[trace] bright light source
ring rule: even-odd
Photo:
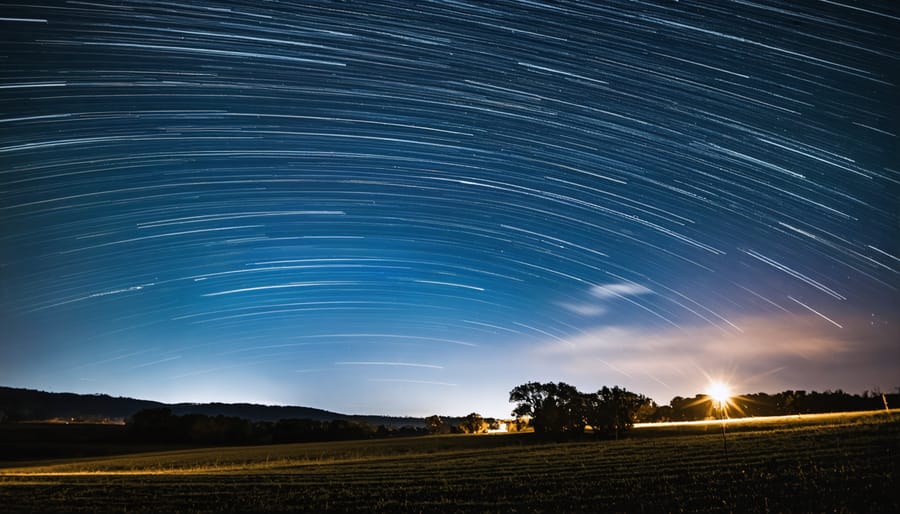
[[[723,450],[727,463],[727,443],[725,427],[725,422],[726,410],[731,398],[731,391],[728,384],[719,380],[709,382],[706,393],[713,401],[721,414],[722,426]]]
[[[731,397],[731,391],[728,385],[720,381],[714,381],[709,384],[706,394],[720,407],[726,406]]]

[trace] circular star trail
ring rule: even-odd
[[[660,2],[171,2],[151,1],[9,3],[0,15],[0,382],[11,386],[128,395],[170,401],[241,401],[300,404],[353,413],[507,415],[506,392],[524,380],[566,380],[585,390],[618,383],[665,403],[673,396],[698,393],[708,374],[726,373],[738,387],[754,390],[895,388],[899,361],[898,87],[900,14],[891,2],[802,1]]]

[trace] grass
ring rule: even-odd
[[[382,440],[184,450],[31,464],[0,469],[0,504],[5,512],[64,511],[242,511],[571,512],[625,511],[630,512],[900,512],[896,491],[900,458],[900,418],[888,413],[855,414],[731,422],[728,426],[728,456],[723,454],[720,424],[637,427],[626,440],[559,443],[542,442],[527,434],[476,436],[441,436]]]

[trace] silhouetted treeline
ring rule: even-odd
[[[339,419],[325,421],[309,419],[286,419],[275,422],[263,421],[254,421],[232,416],[209,416],[202,414],[176,415],[167,407],[144,410],[135,414],[126,423],[131,441],[147,443],[183,443],[219,445],[224,444],[267,444],[345,440],[414,435],[423,435],[428,432],[422,427],[405,427],[395,428],[382,425],[374,426],[362,421]]]
[[[323,433],[348,432],[340,427],[346,423],[371,427],[375,435],[402,433],[408,427],[424,430],[426,426],[424,418],[347,415],[306,407],[211,403],[207,404],[172,404],[95,394],[54,393],[0,386],[0,422],[34,421],[56,419],[88,422],[123,421],[141,410],[168,408],[173,415],[183,417],[198,415],[208,418],[250,420],[251,425],[264,422],[254,433],[265,433],[265,423],[274,426],[280,419],[302,419],[314,421],[321,426],[308,432]],[[728,411],[730,416],[765,416],[884,409],[881,392],[866,392],[861,395],[847,393],[840,390],[820,392],[789,391],[774,394],[758,393],[735,397]],[[610,399],[609,395],[627,393],[623,398],[633,399],[633,393],[615,388],[588,394],[589,398],[565,384],[534,384],[538,387],[555,386],[544,391],[552,400],[534,425],[536,431],[549,433],[570,431],[567,426],[577,429],[579,424],[587,424],[585,409],[596,415],[603,410],[605,417],[614,410],[600,409],[601,403],[608,406],[622,399]],[[634,415],[634,422],[703,420],[716,415],[707,396],[699,394],[691,398],[674,397],[669,404],[661,406],[641,395],[637,395],[640,404]],[[593,422],[614,436],[623,426],[627,431],[628,425],[620,421],[604,422],[595,417]],[[460,431],[464,418],[446,418],[442,420],[447,426],[435,433]],[[890,407],[900,407],[900,391],[884,395]],[[336,428],[321,428],[332,422]],[[229,432],[228,439],[238,437]],[[275,440],[274,427],[271,432]]]
[[[617,386],[610,388],[605,386],[593,393],[583,393],[567,383],[546,383],[530,382],[516,387],[510,392],[509,401],[518,404],[512,413],[517,416],[530,418],[530,422],[536,433],[558,437],[577,437],[585,433],[585,429],[589,427],[595,436],[617,438],[629,430],[637,419],[640,411],[654,405],[649,398]]]
[[[57,418],[62,419],[74,418],[88,420],[113,419],[123,419],[140,410],[164,406],[158,402],[125,398],[117,398],[102,394],[86,395],[71,393],[53,393],[27,389],[0,387],[0,420],[13,421],[44,420]]]
[[[868,391],[860,395],[849,394],[839,389],[834,391],[814,392],[788,390],[775,394],[760,393],[748,394],[733,397],[726,411],[730,417],[753,417],[855,411],[874,410],[885,409],[885,400],[891,408],[900,406],[900,393],[885,394],[883,399],[881,393]],[[708,396],[699,394],[692,398],[674,397],[668,406],[657,406],[653,409],[646,411],[639,421],[645,422],[664,421],[696,421],[718,416]]]
[[[628,431],[635,422],[688,421],[704,420],[720,416],[711,398],[704,394],[697,394],[692,398],[674,397],[668,405],[660,406],[647,397],[618,387],[604,387],[594,393],[583,393],[567,383],[546,383],[530,382],[516,387],[510,392],[509,401],[518,404],[512,414],[522,419],[527,419],[536,433],[555,436],[576,437],[588,431],[603,437],[618,437]],[[726,409],[728,417],[755,417],[885,409],[886,406],[900,407],[900,393],[884,394],[868,391],[859,396],[841,391],[811,392],[789,390],[775,394],[759,393],[736,396],[731,399]]]
[[[368,423],[376,426],[382,424],[388,427],[414,426],[425,427],[423,418],[358,415],[347,415],[309,407],[260,405],[256,404],[194,403],[164,404],[160,402],[96,394],[57,393],[0,386],[0,422],[7,421],[11,422],[49,420],[53,419],[89,422],[122,421],[142,410],[157,408],[168,408],[176,415],[201,414],[212,417],[221,416],[242,418],[257,421],[267,421],[274,422],[281,419],[309,419],[323,421],[346,419]]]

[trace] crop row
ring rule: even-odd
[[[877,422],[748,431],[729,434],[727,456],[719,433],[570,443],[537,442],[520,436],[457,436],[402,440],[274,447],[233,448],[124,457],[0,472],[0,505],[11,506],[4,511],[142,511],[267,510],[556,512],[561,511],[837,511],[900,511],[893,489],[900,455],[900,423],[884,417]],[[51,473],[82,471],[94,474],[56,475]]]

